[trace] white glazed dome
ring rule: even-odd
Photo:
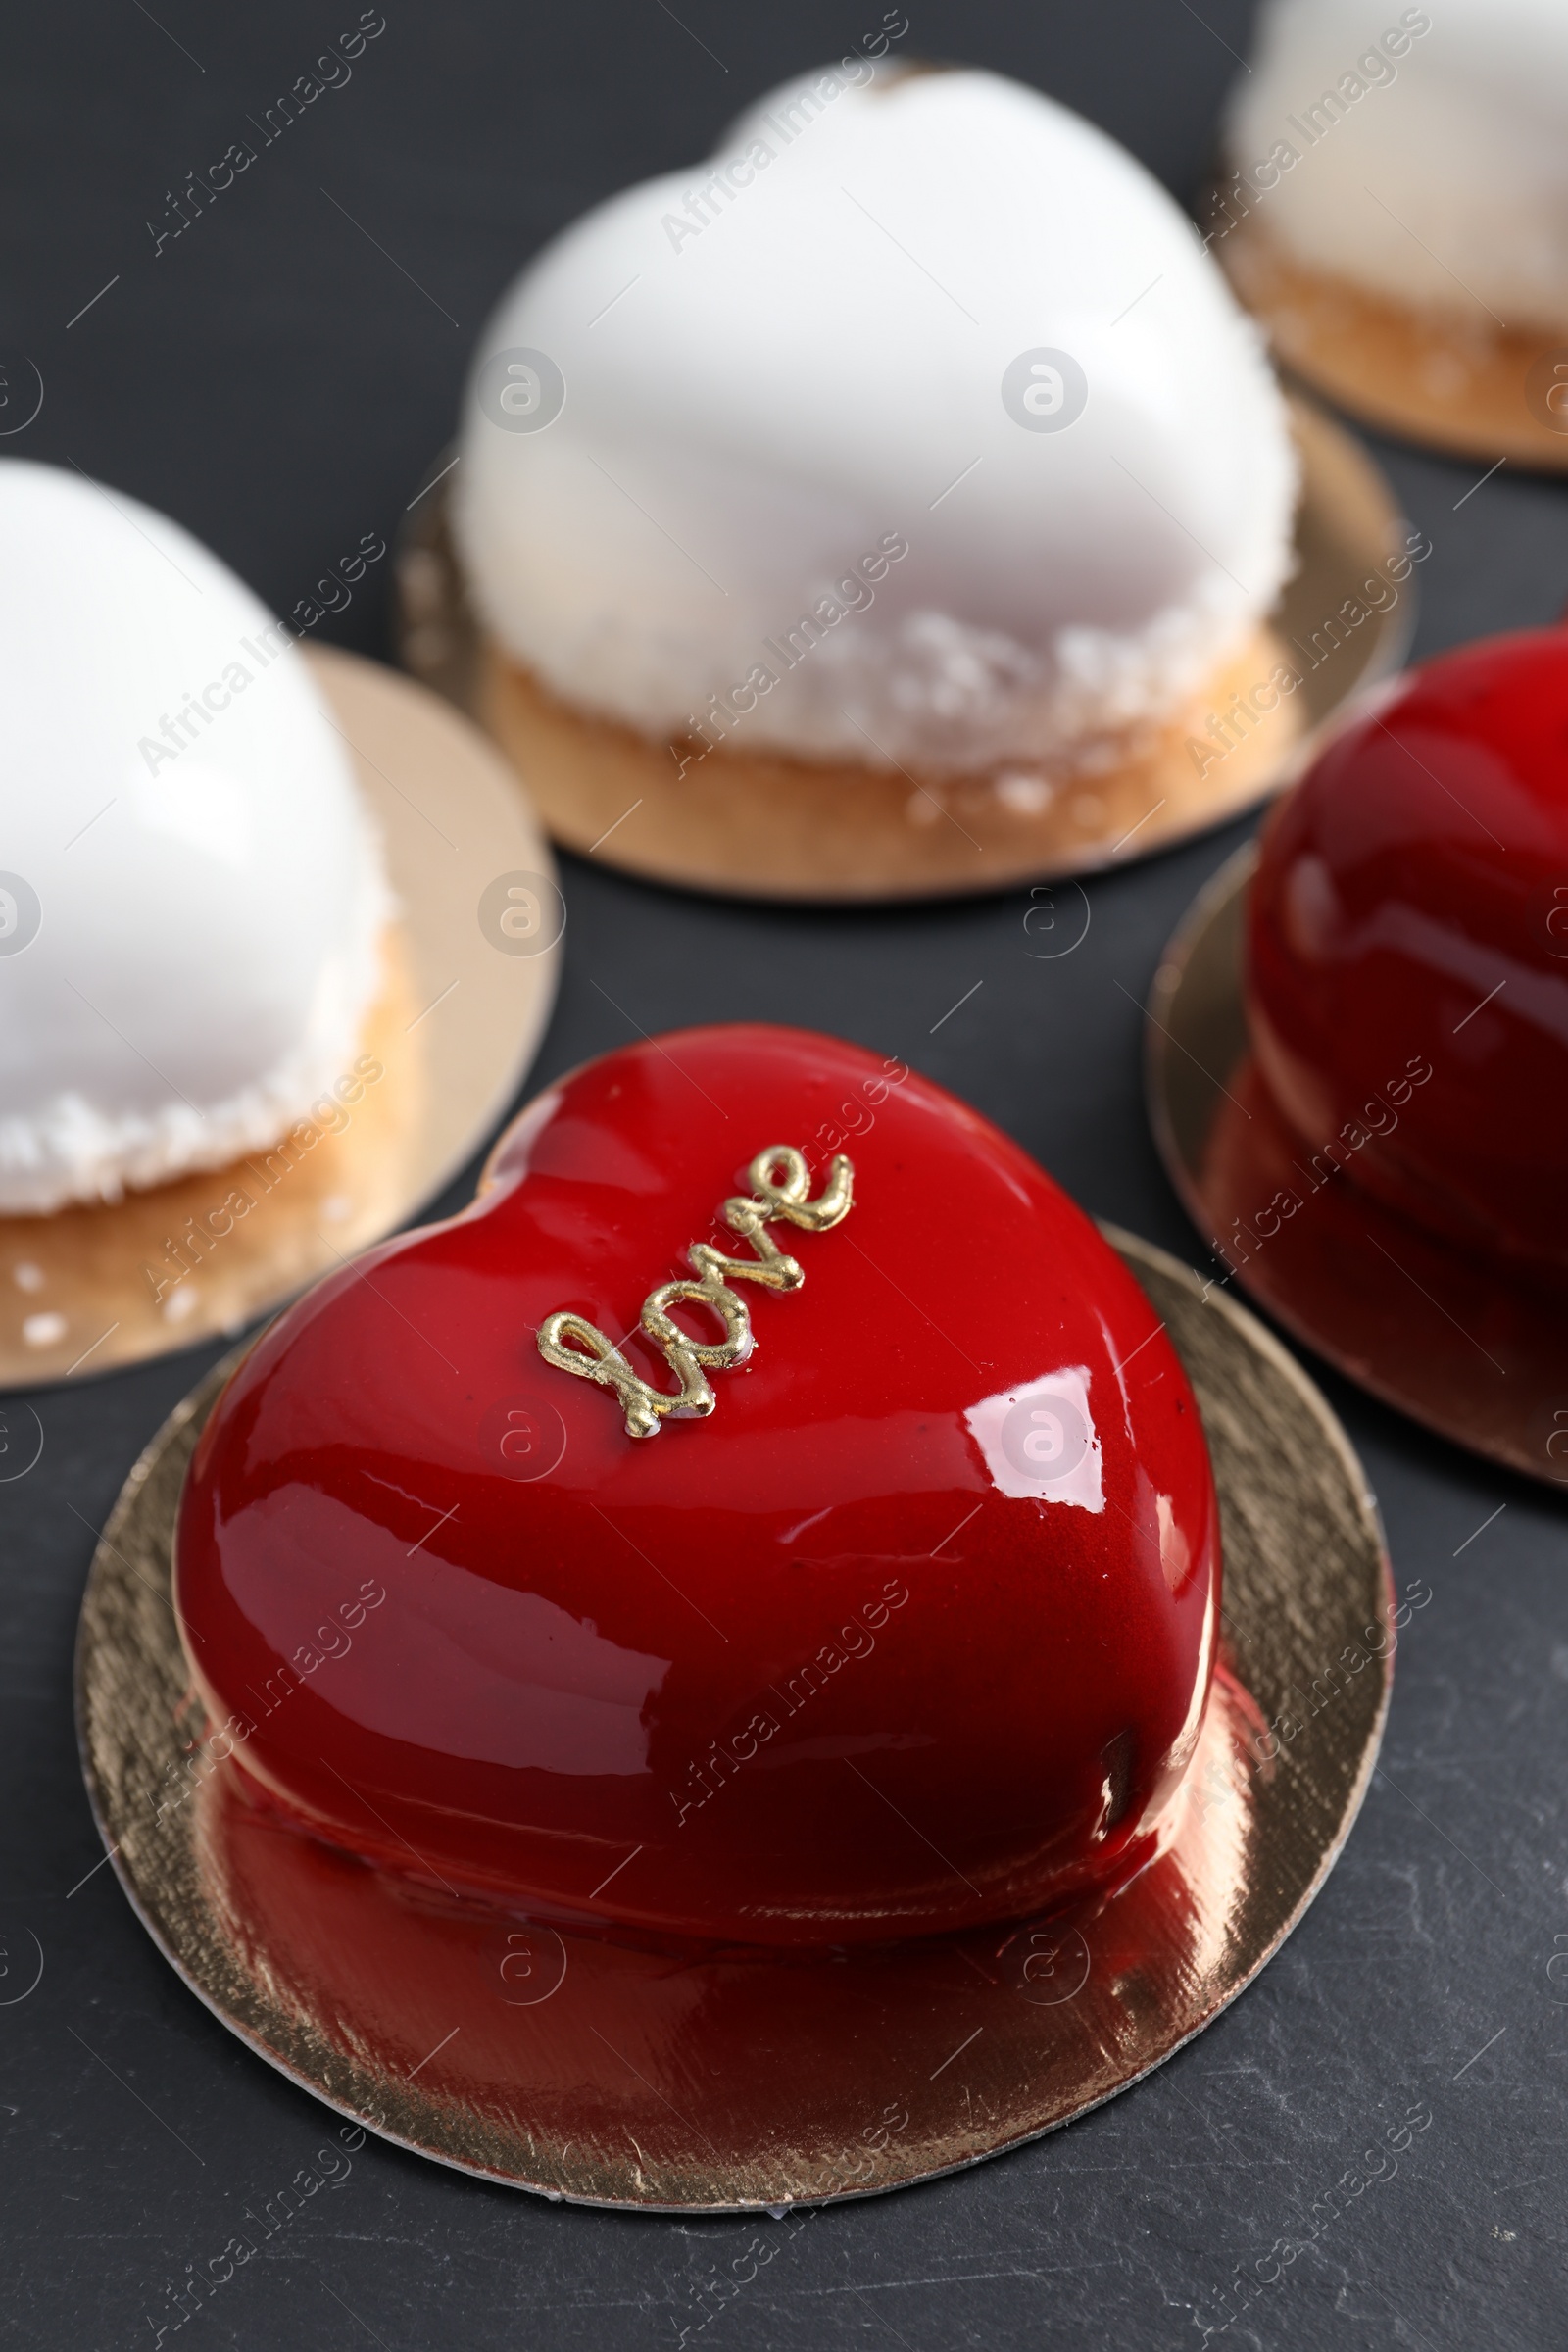
[[[0,461],[0,719],[7,737],[0,771],[0,1213],[42,1212],[225,1162],[275,1140],[350,1063],[378,977],[377,936],[390,908],[378,847],[345,755],[300,661],[259,600],[189,533],[133,499],[44,465]]]
[[[1233,93],[1226,142],[1232,164],[1257,194],[1254,219],[1298,261],[1392,300],[1464,318],[1488,332],[1487,311],[1508,328],[1568,334],[1568,9],[1563,0],[1448,0],[1403,10],[1380,0],[1263,0],[1252,68]]]
[[[1283,406],[1254,335],[1179,208],[1120,147],[1075,115],[1025,87],[980,71],[901,72],[858,62],[777,90],[733,127],[713,164],[627,190],[568,229],[512,287],[483,334],[466,401],[455,498],[461,545],[482,615],[499,642],[568,702],[668,740],[722,697],[736,748],[954,771],[1020,758],[1072,758],[1127,726],[1166,716],[1268,612],[1289,566],[1295,466]]]

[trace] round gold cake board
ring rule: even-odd
[[[1216,238],[1214,248],[1238,295],[1266,329],[1276,358],[1308,384],[1374,427],[1446,453],[1485,463],[1506,459],[1536,470],[1568,471],[1568,337],[1507,329],[1477,302],[1467,319],[1395,306],[1339,277],[1328,276],[1293,261],[1266,228],[1247,221]]]
[[[402,2145],[481,2177],[586,2203],[669,2210],[780,2208],[888,2189],[970,2164],[1061,2125],[1131,2083],[1213,2019],[1276,1951],[1333,1866],[1366,1790],[1385,1722],[1396,1633],[1377,1510],[1343,1433],[1298,1366],[1254,1319],[1161,1251],[1111,1233],[1171,1331],[1200,1399],[1222,1498],[1226,1582],[1222,1661],[1171,1849],[1110,1902],[1018,1925],[871,1950],[781,1954],[734,1947],[682,1954],[644,1941],[568,1934],[369,1867],[251,1807],[238,1770],[202,1745],[170,1598],[171,1538],[184,1467],[229,1366],[219,1366],[173,1414],[130,1475],[95,1555],[77,1638],[77,1716],[87,1788],[117,1873],[147,1929],[190,1987],[255,2051],[331,2106]]]
[[[1261,1081],[1250,1046],[1243,1000],[1244,909],[1257,852],[1250,843],[1225,864],[1196,902],[1166,951],[1150,998],[1146,1073],[1149,1113],[1165,1166],[1192,1218],[1251,1296],[1302,1342],[1359,1386],[1454,1443],[1537,1479],[1568,1487],[1568,1374],[1560,1302],[1429,1234],[1340,1176],[1314,1184],[1307,1148],[1285,1125]]]
[[[270,1151],[106,1203],[72,1207],[52,1215],[0,1217],[0,1390],[87,1377],[241,1328],[339,1262],[413,1217],[458,1171],[500,1122],[533,1057],[555,1000],[564,912],[550,851],[514,779],[487,740],[434,696],[386,667],[342,652],[314,649],[305,656],[380,827],[399,913],[384,945],[385,984],[361,1040],[373,1076],[344,1072],[346,1099],[301,1124]]]
[[[1040,877],[1094,871],[1165,848],[1246,810],[1299,773],[1322,728],[1351,694],[1399,666],[1414,629],[1415,585],[1407,560],[1398,583],[1382,569],[1405,545],[1394,496],[1362,449],[1315,406],[1297,400],[1291,410],[1303,477],[1295,532],[1296,567],[1269,621],[1123,766],[1066,776],[1021,761],[970,778],[814,763],[689,742],[673,747],[569,709],[490,643],[475,620],[449,525],[453,459],[415,505],[397,560],[400,657],[413,672],[472,715],[501,742],[558,843],[648,878],[688,888],[778,900],[859,903],[978,893]],[[1276,697],[1272,708],[1211,730],[1258,688]],[[1299,682],[1283,696],[1269,680],[1283,663]]]

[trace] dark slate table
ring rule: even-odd
[[[1386,1765],[1330,1885],[1280,1957],[1235,2008],[1153,2078],[1066,2132],[955,2180],[814,2217],[695,2339],[715,2352],[760,2347],[1196,2347],[1234,2270],[1310,2236],[1309,2210],[1394,2117],[1425,2104],[1431,2128],[1236,2321],[1230,2340],[1277,2352],[1335,2347],[1540,2347],[1562,2340],[1568,1987],[1568,1537],[1562,1501],[1452,1451],[1326,1378],[1383,1502],[1397,1577],[1433,1588],[1401,1647]],[[700,156],[749,98],[876,27],[813,0],[745,12],[705,0],[596,0],[574,9],[384,2],[386,24],[352,69],[179,240],[154,248],[186,173],[218,157],[357,14],[289,0],[247,11],[88,0],[13,15],[0,113],[6,252],[0,348],[32,356],[47,395],[38,419],[0,450],[78,465],[180,518],[284,611],[367,530],[390,536],[453,420],[465,360],[493,297],[537,244],[601,195]],[[28,2352],[151,2344],[167,2290],[312,2157],[327,2117],[220,2028],[159,1959],[106,1868],[68,1896],[98,1857],[71,1723],[72,1635],[94,1536],[138,1449],[216,1349],[39,1395],[43,1457],[0,1492],[4,1613],[0,1919],[13,1996],[45,1960],[37,1988],[0,2008],[8,2318]],[[1140,1104],[1140,1004],[1168,931],[1241,828],[1092,884],[1089,936],[1064,959],[1031,957],[1021,891],[966,905],[879,913],[780,912],[688,899],[566,858],[569,927],[563,996],[536,1071],[542,1080],[628,1036],[612,998],[650,1031],[722,1015],[802,1020],[906,1057],[1000,1120],[1085,1203],[1191,1257],[1201,1253],[1157,1166]],[[341,2189],[312,2204],[192,2322],[205,2341],[250,2347],[673,2348],[758,2224],[598,2215],[481,2185],[369,2140]],[[1200,181],[1249,14],[1237,0],[996,0],[985,10],[915,0],[909,49],[978,61],[1035,81],[1108,127],[1183,196]],[[1481,469],[1376,445],[1410,514],[1433,538],[1419,650],[1557,614],[1568,591],[1567,489],[1506,470],[1465,498]],[[343,644],[386,653],[385,565],[334,625]]]

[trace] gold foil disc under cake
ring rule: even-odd
[[[1221,1499],[1225,1581],[1222,1657],[1169,1849],[1112,1900],[963,1935],[842,1952],[701,1947],[685,1955],[646,1939],[576,1934],[366,1864],[257,1810],[192,1699],[171,1600],[171,1544],[184,1468],[230,1365],[220,1365],[175,1411],[129,1476],[94,1558],[77,1637],[77,1718],[87,1788],[116,1872],[148,1931],[192,1990],[259,2055],[335,2109],[408,2148],[490,2180],[586,2203],[669,2210],[771,2209],[885,2190],[974,2163],[1065,2123],[1135,2081],[1215,2018],[1277,1950],[1324,1881],[1357,1814],[1382,1738],[1397,1627],[1376,1510],[1355,1458],[1318,1391],[1255,1319],[1158,1250],[1106,1229],[1168,1327],[1200,1401]]]

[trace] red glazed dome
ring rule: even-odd
[[[1013,1143],[937,1087],[858,1048],[798,1031],[740,1025],[686,1032],[612,1054],[552,1086],[502,1139],[480,1200],[460,1218],[383,1245],[321,1284],[265,1334],[220,1398],[190,1468],[178,1524],[177,1595],[195,1681],[216,1723],[232,1718],[237,1760],[292,1817],[363,1854],[559,1915],[763,1943],[863,1941],[1039,1913],[1059,1897],[1120,1880],[1156,1851],[1206,1694],[1219,1578],[1217,1509],[1194,1396],[1146,1298],[1090,1223]],[[685,1389],[692,1416],[667,1419],[648,1399]]]
[[[1334,1166],[1396,1208],[1463,1245],[1535,1265],[1568,1266],[1562,1200],[1568,1166],[1568,631],[1543,630],[1489,640],[1434,660],[1329,746],[1268,825],[1249,908],[1249,1015],[1258,1061],[1274,1099],[1302,1143],[1301,1169],[1320,1183]]]

